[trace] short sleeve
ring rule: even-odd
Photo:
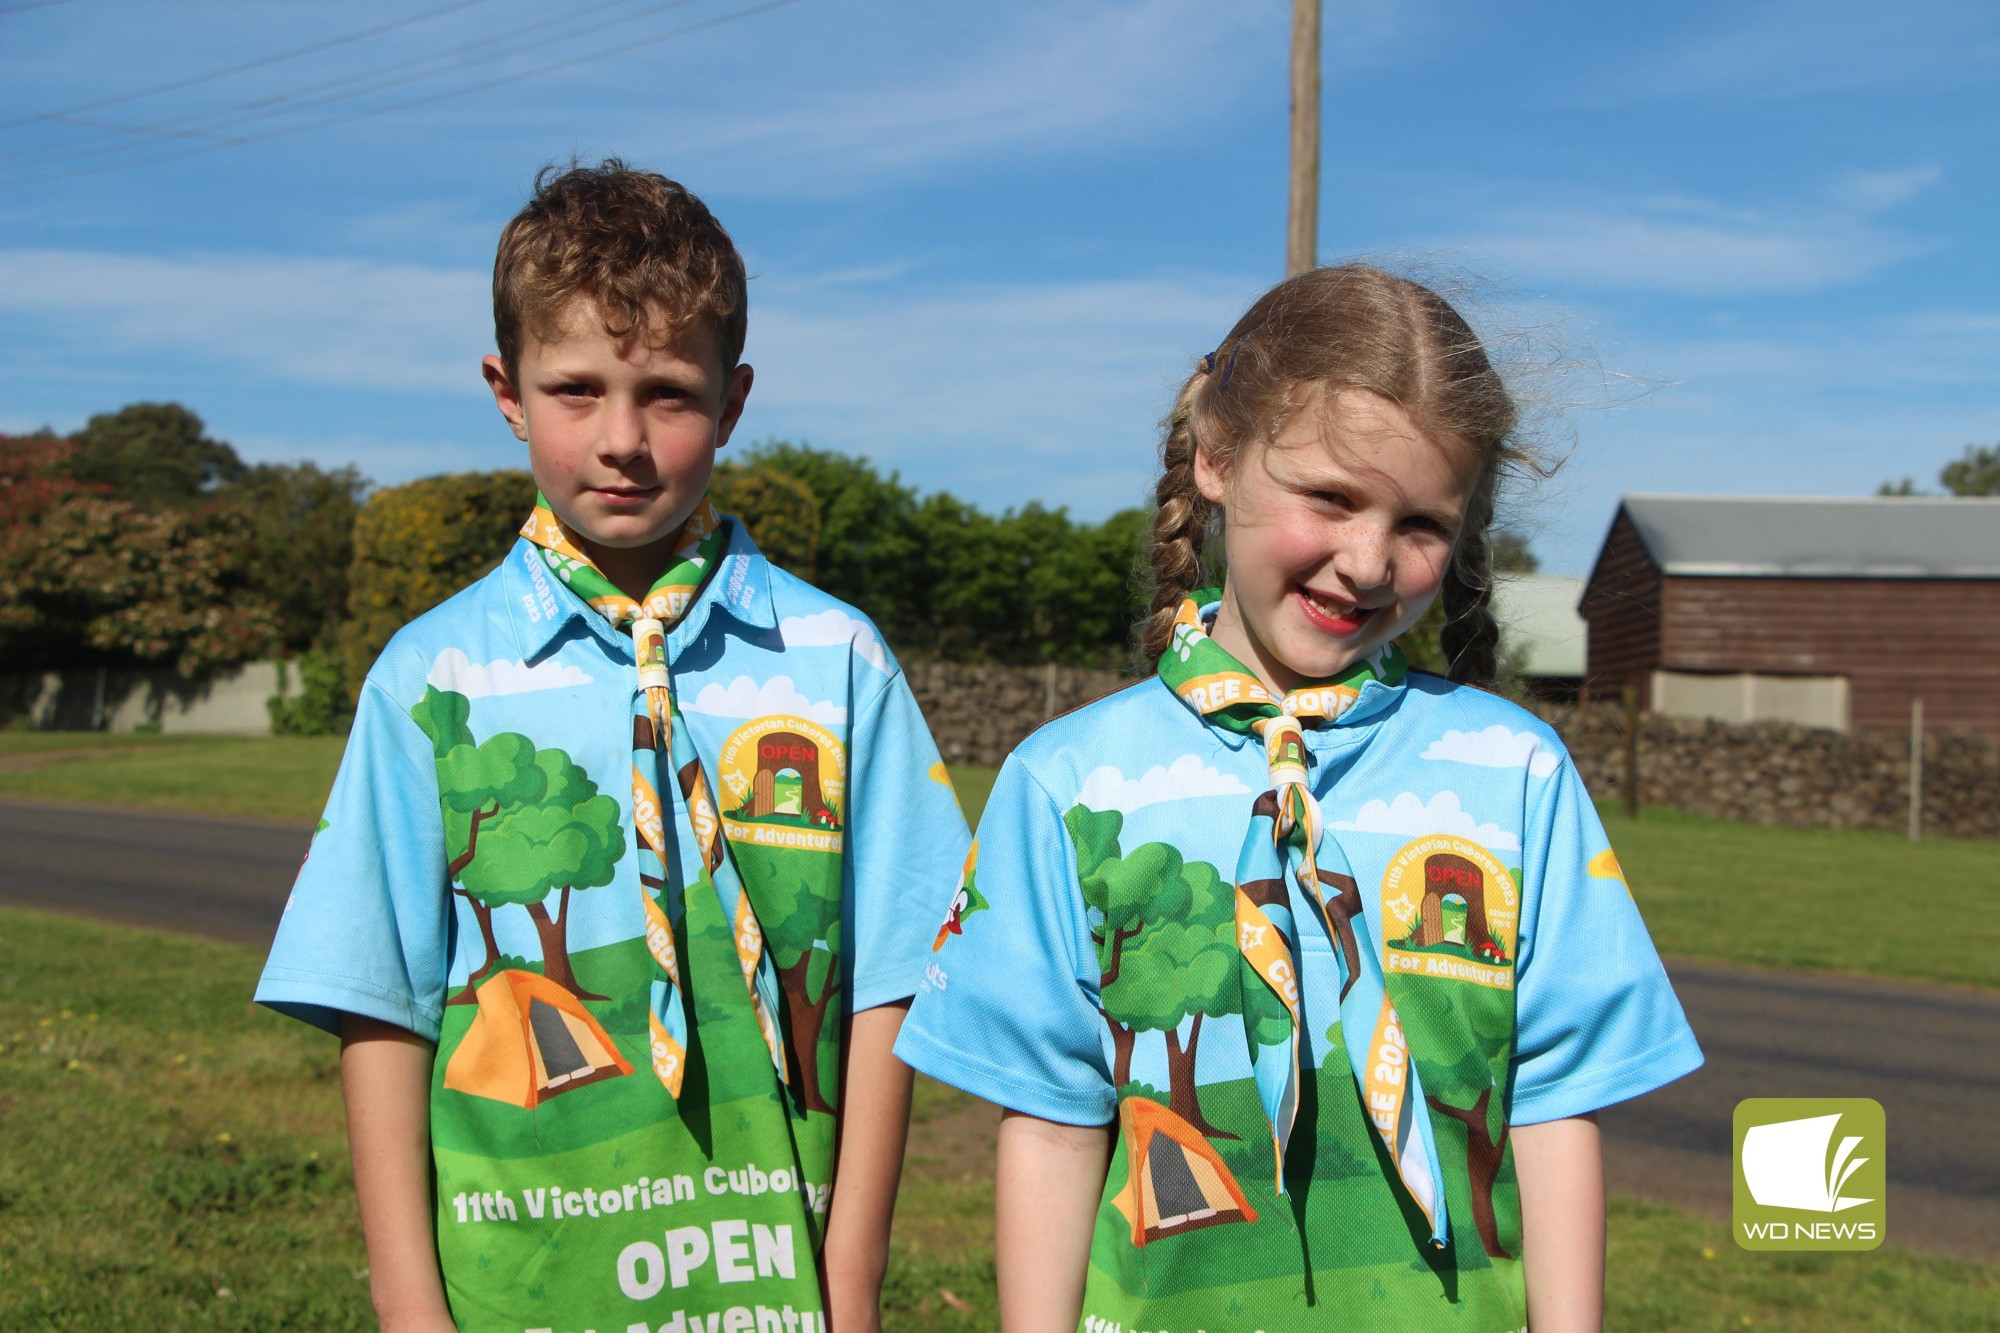
[[[937,914],[955,882],[969,845],[969,834],[933,739],[903,676],[898,672],[866,705],[850,736],[851,770],[847,802],[847,854],[843,928],[851,942],[849,1002],[854,1012],[905,999],[915,992]]]
[[[449,957],[450,896],[433,748],[413,719],[372,679],[364,685],[350,737],[320,826],[291,893],[255,995],[256,1001],[335,1033],[347,1013],[381,1020],[435,1042],[440,1030]]]
[[[1510,1121],[1530,1124],[1584,1114],[1655,1089],[1697,1069],[1703,1059],[1586,791],[1566,754],[1528,820],[1522,929],[1517,976],[1517,1020]]]
[[[935,951],[895,1051],[917,1070],[1012,1110],[1066,1124],[1102,1125],[1116,1114],[1108,1029],[1097,1000],[1100,971],[1077,879],[1074,849],[1055,803],[1017,756],[1008,758],[998,777],[981,820],[972,863],[935,940]]]

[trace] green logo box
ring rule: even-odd
[[[1880,1246],[1886,1234],[1886,1118],[1882,1106],[1872,1098],[1749,1098],[1738,1103],[1734,1113],[1734,1197],[1732,1232],[1737,1246],[1752,1251],[1866,1251]]]

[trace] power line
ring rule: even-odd
[[[139,90],[97,99],[7,122],[0,122],[0,129],[14,128],[41,120],[57,119],[174,91],[310,55],[440,17],[446,14],[489,2],[485,0],[456,0],[437,8],[346,34],[208,72],[184,77]],[[35,0],[34,4],[15,6],[28,9],[40,4],[64,3],[68,0]]]
[[[520,74],[511,74],[378,107],[373,107],[246,137],[240,140],[210,143],[157,156],[17,179],[7,182],[11,186],[35,184],[95,174],[131,166],[147,166],[245,144],[258,143],[426,105],[549,74],[637,50],[797,4],[801,0],[770,0],[758,5],[535,68]]]
[[[451,51],[428,53],[211,110],[189,113],[146,124],[86,123],[67,113],[45,113],[36,119],[55,123],[84,124],[114,136],[109,141],[80,146],[50,145],[0,156],[0,168],[18,168],[133,151],[136,145],[116,140],[118,135],[165,137],[212,137],[234,143],[249,142],[248,138],[214,133],[218,130],[266,121],[471,68],[554,43],[568,42],[654,14],[685,7],[699,0],[655,0],[641,13],[624,15],[569,31],[552,39],[518,40],[528,35],[573,25],[577,20],[612,9],[626,8],[643,0],[605,0],[563,14],[466,43]],[[399,78],[390,76],[427,65],[441,67]],[[325,97],[313,95],[346,88]]]

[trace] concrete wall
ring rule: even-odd
[[[254,735],[270,734],[269,697],[279,692],[277,662],[249,664],[202,681],[190,681],[171,672],[106,671],[88,670],[0,678],[0,724],[24,717],[34,729],[132,731],[157,718],[162,733],[195,732]],[[288,671],[288,697],[300,691],[299,672]]]
[[[1709,719],[1740,725],[1768,721],[1787,722],[1846,733],[1850,726],[1849,680],[1843,676],[1797,677],[1761,675],[1748,673],[1719,674],[1654,671],[1651,680],[1652,707],[1666,716]]]

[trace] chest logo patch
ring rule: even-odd
[[[1392,858],[1383,879],[1381,895],[1385,970],[1462,980],[1499,989],[1512,989],[1520,894],[1513,875],[1479,843],[1449,834],[1434,834],[1409,842]]]
[[[817,724],[796,716],[780,715],[758,718],[733,732],[722,747],[718,766],[726,833],[732,840],[770,847],[836,853],[841,851],[844,822],[844,750],[834,736]]]

